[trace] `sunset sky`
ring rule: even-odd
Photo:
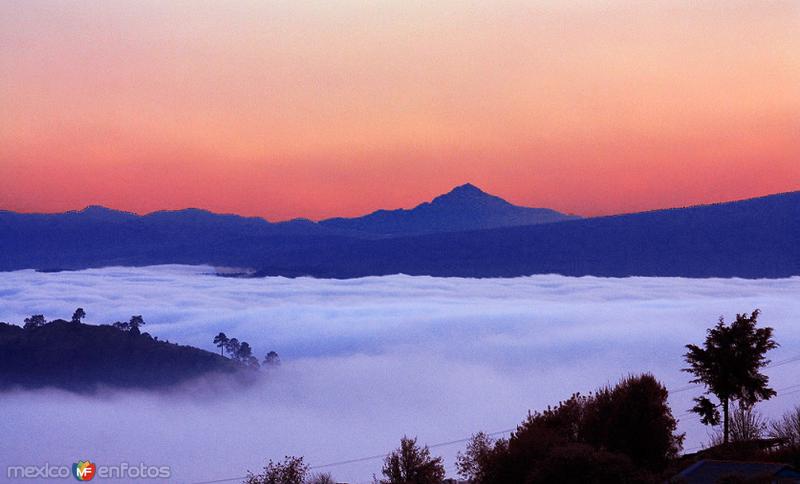
[[[66,1],[6,0],[0,3],[0,210],[61,211],[97,204],[138,212],[191,207],[280,219],[361,214],[379,208],[409,207],[467,181],[518,204],[549,207],[587,216],[750,197],[800,188],[800,2],[760,0],[647,1],[541,0],[518,2],[488,0],[419,2],[407,0],[339,1]]]

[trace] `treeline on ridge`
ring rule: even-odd
[[[102,386],[130,388],[164,388],[205,375],[231,375],[243,382],[251,381],[259,364],[252,361],[252,348],[240,344],[237,351],[228,358],[199,348],[162,341],[141,330],[146,323],[141,315],[132,316],[128,321],[102,325],[90,325],[82,322],[87,313],[79,307],[70,320],[58,319],[48,322],[41,313],[25,318],[23,326],[0,322],[0,389],[56,387],[79,393],[94,391]],[[273,367],[280,361],[276,352],[270,352],[266,358]]]

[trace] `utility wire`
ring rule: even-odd
[[[309,470],[315,470],[350,464],[385,458],[390,453],[375,455],[330,463],[309,467]],[[472,437],[470,437],[433,444],[426,446],[430,449],[448,446],[469,441]],[[192,484],[211,484],[235,481],[240,481],[246,479],[246,475],[241,477],[229,478],[207,481],[196,482]],[[518,428],[517,427],[488,433],[486,433],[487,436],[495,436],[513,432]]]
[[[390,454],[387,453],[352,459],[334,462],[310,467],[309,470],[315,470],[369,461],[384,458]],[[794,384],[775,391],[779,393],[775,398],[793,394],[800,393],[800,384]],[[246,476],[237,477],[195,482],[191,484],[213,484],[237,481],[242,481],[248,477]],[[473,437],[469,437],[450,441],[436,443],[428,446],[429,449],[448,446],[469,441]],[[773,363],[764,368],[773,368],[800,361],[800,354],[792,357]],[[667,389],[670,394],[677,393],[690,390],[702,386],[699,384],[692,384],[672,390]],[[493,436],[505,434],[515,431],[517,427],[486,433],[487,436]],[[689,411],[682,414],[675,418],[679,420],[688,416],[694,415],[694,412]],[[686,450],[689,451],[702,448],[702,444]],[[781,393],[796,388],[797,390]]]
[[[767,369],[774,368],[782,366],[800,361],[800,355],[796,355],[791,357],[771,363],[763,368]],[[670,395],[687,391],[703,386],[699,384],[689,384],[684,386],[673,389],[667,389]]]

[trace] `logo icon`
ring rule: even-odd
[[[96,465],[88,460],[84,461],[80,461],[73,464],[72,468],[72,472],[75,478],[80,481],[88,481],[92,480],[95,475],[96,469]]]

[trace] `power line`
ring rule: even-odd
[[[800,354],[775,362],[773,362],[763,368],[768,369],[775,368],[800,361]],[[697,388],[699,388],[703,385],[697,384],[689,384],[684,386],[673,389],[667,389],[670,395],[687,391]]]
[[[390,453],[375,455],[364,457],[340,461],[309,467],[309,470],[315,470],[350,464],[379,459],[387,457]],[[471,435],[470,437],[464,438],[432,444],[427,446],[430,449],[448,446],[466,442],[472,439]],[[192,484],[211,484],[235,481],[246,479],[246,475],[241,477],[229,478],[215,480],[196,482]],[[485,434],[488,436],[495,436],[513,432],[518,428],[516,427]]]
[[[800,392],[800,384],[794,384],[789,386],[781,388],[776,390],[777,394],[774,398],[778,398]],[[676,417],[678,419],[694,415],[694,416],[699,418],[699,415],[694,414],[696,412],[688,411]],[[787,390],[793,390],[788,392]]]
[[[800,384],[796,384],[790,386],[783,389],[776,390],[778,393],[775,398],[779,398],[785,396],[800,393],[800,388],[795,387],[800,387]],[[684,453],[689,453],[704,448],[704,445],[700,444],[701,445],[694,446],[687,449],[684,449]],[[687,412],[677,417],[679,419],[685,416],[689,416],[693,414],[693,412]],[[787,392],[784,390],[793,388],[797,389]],[[694,415],[695,418],[699,417],[699,415]]]
[[[334,462],[310,467],[309,470],[316,470],[385,458],[389,453],[375,455],[352,459]],[[455,440],[437,443],[428,446],[429,449],[448,446],[469,441],[473,437],[468,437]],[[215,480],[194,482],[193,484],[213,484],[244,480],[248,476],[240,476],[242,477],[227,478]],[[764,368],[773,368],[800,361],[800,354],[792,357],[773,363]],[[775,391],[779,394],[774,398],[793,394],[800,393],[800,388],[786,393],[781,393],[800,386],[800,384],[795,384]],[[701,384],[692,384],[672,390],[667,389],[670,394],[682,392],[701,387]],[[514,432],[518,427],[486,433],[487,436],[494,436]],[[688,416],[695,415],[690,411],[675,417],[679,420]],[[689,451],[703,447],[702,445],[687,449]]]
[[[390,453],[375,455],[330,463],[310,467],[309,470],[315,470],[350,464],[368,461],[386,457]],[[472,439],[471,435],[470,437],[427,445],[428,449],[443,447],[466,442]],[[241,477],[198,482],[192,484],[210,484],[228,482],[245,479],[246,475]],[[486,433],[487,436],[495,436],[513,432],[518,428],[517,427]]]

